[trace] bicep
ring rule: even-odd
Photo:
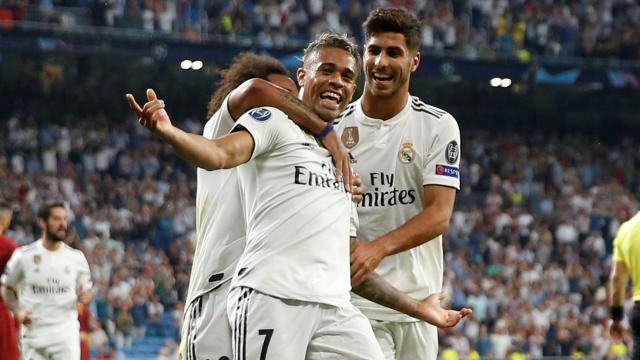
[[[612,276],[611,274],[612,279],[616,280],[622,280],[626,279],[629,273],[628,269],[624,261],[614,261],[613,263]]]
[[[249,161],[253,153],[254,147],[254,140],[251,134],[240,126],[234,132],[219,138],[213,140],[223,155],[223,162],[221,168],[233,168]]]
[[[456,194],[457,190],[452,187],[440,185],[427,185],[423,187],[424,208],[432,208],[434,207],[440,209],[445,210],[450,213],[452,212],[455,201]]]

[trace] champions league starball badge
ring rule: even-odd
[[[271,112],[267,109],[263,108],[259,108],[253,110],[249,112],[249,115],[258,121],[264,121],[268,120],[271,116]]]

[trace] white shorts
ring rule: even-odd
[[[318,303],[276,298],[245,287],[236,287],[229,292],[228,312],[232,329],[234,360],[367,360],[382,360],[383,356],[366,317],[355,306],[337,307]]]
[[[181,333],[181,341],[179,349],[179,360],[207,359],[216,360],[228,360],[232,359],[231,346],[231,333],[226,308],[227,296],[231,281],[227,281],[218,287],[194,299],[186,308]]]
[[[370,320],[373,330],[383,352],[385,360],[434,360],[438,358],[438,335],[436,327],[425,322],[398,322]]]
[[[80,340],[79,325],[77,322],[68,324],[42,327],[35,329],[26,329],[21,325],[21,347],[20,351],[22,360],[80,360]]]

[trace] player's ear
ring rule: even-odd
[[[303,67],[301,67],[297,69],[297,74],[296,72],[297,77],[298,85],[301,89],[304,85],[304,81],[306,74],[306,69]]]
[[[420,52],[419,50],[415,52],[412,57],[411,71],[412,73],[416,71],[419,65],[420,61]]]

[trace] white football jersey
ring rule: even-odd
[[[252,110],[239,119],[236,126],[249,132],[255,141],[251,162],[253,167],[240,167],[238,172],[244,195],[247,224],[247,246],[239,261],[237,274],[232,283],[232,287],[245,286],[275,297],[321,303],[337,306],[348,306],[350,286],[349,246],[351,201],[341,181],[336,179],[334,166],[327,150],[318,145],[316,140],[288,119],[286,114],[276,108],[265,107]]]
[[[358,240],[371,241],[401,226],[423,209],[423,187],[427,185],[440,185],[460,189],[459,171],[460,137],[457,121],[445,111],[425,104],[416,97],[411,97],[402,111],[392,118],[384,121],[367,117],[363,113],[360,99],[349,105],[337,120],[337,131],[352,157],[352,167],[361,175],[365,194],[363,200],[358,206],[360,225],[358,232]],[[442,235],[418,247],[384,258],[375,271],[401,291],[419,300],[441,290],[443,278],[443,260]],[[407,316],[354,295],[353,302],[370,318],[379,320],[400,321],[416,321]]]
[[[32,329],[44,326],[78,322],[77,306],[79,291],[91,290],[92,284],[89,266],[83,253],[64,244],[57,251],[50,251],[44,247],[41,238],[33,243],[19,247],[12,255],[5,269],[5,273],[2,277],[2,283],[18,291],[18,298],[21,308],[30,312],[33,320]]]
[[[191,272],[189,287],[186,304],[190,303],[196,297],[211,290],[222,283],[231,279],[238,260],[245,246],[245,236],[246,230],[236,169],[222,169],[213,171],[197,168],[196,219],[196,230],[197,242]],[[228,134],[235,124],[234,120],[228,110],[228,95],[219,109],[204,126],[203,136],[212,139]]]

